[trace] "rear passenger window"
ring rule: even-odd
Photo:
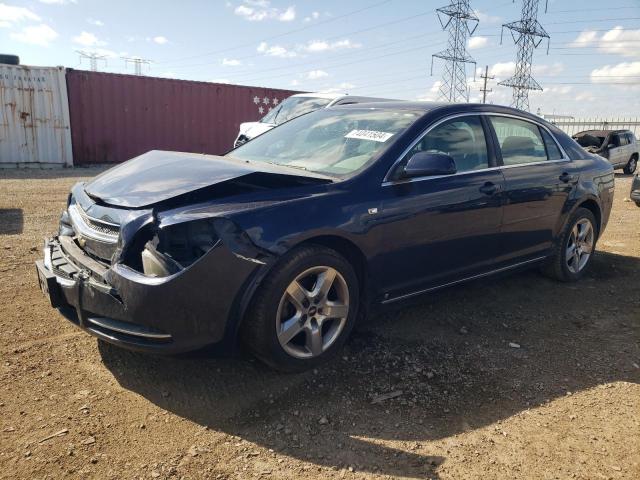
[[[562,155],[555,141],[552,137],[544,128],[540,128],[546,149],[548,160],[557,160],[562,159]]]
[[[490,119],[497,136],[501,151],[504,165],[514,165],[539,162],[547,160],[547,155],[544,143],[538,126],[530,122],[508,117],[492,117]]]

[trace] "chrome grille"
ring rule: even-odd
[[[83,236],[108,243],[116,243],[119,235],[120,227],[117,225],[90,217],[82,209],[79,205],[75,204],[69,207],[68,211],[74,227],[77,233]]]
[[[111,235],[117,237],[119,233],[119,226],[112,224],[106,223],[92,218],[88,216],[83,210],[79,209],[84,221],[90,228],[106,235]]]

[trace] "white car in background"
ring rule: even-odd
[[[327,108],[336,105],[371,102],[386,101],[390,99],[375,98],[373,97],[351,96],[346,94],[328,93],[301,93],[289,97],[271,110],[260,120],[256,122],[246,122],[240,124],[239,133],[234,143],[234,148],[239,146],[269,130],[280,124],[299,116],[322,108]]]

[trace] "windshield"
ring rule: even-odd
[[[320,109],[328,105],[332,99],[313,97],[289,97],[271,110],[259,121],[262,123],[266,123],[278,125],[299,116],[312,111]]]
[[[295,119],[263,134],[232,151],[227,155],[241,160],[263,162],[303,169],[331,176],[342,177],[351,175],[363,169],[373,161],[375,155],[387,147],[424,112],[403,110],[373,109],[322,109]]]

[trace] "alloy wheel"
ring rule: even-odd
[[[581,218],[574,226],[569,236],[566,247],[566,263],[570,272],[577,274],[585,267],[593,251],[595,240],[594,228],[590,220],[586,218]]]
[[[338,338],[346,325],[349,312],[349,289],[344,278],[336,269],[326,266],[318,266],[306,270],[300,274],[289,284],[279,303],[276,320],[276,332],[278,340],[283,349],[291,356],[302,359],[317,357],[327,350]]]

